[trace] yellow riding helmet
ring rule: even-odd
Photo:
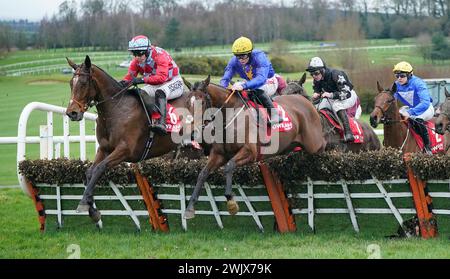
[[[413,71],[413,67],[408,62],[402,61],[394,66],[393,70],[394,74],[396,72],[400,72],[411,73]]]
[[[247,54],[251,52],[253,49],[253,45],[250,39],[246,37],[241,37],[237,39],[236,39],[233,44],[232,47],[232,53],[235,55]]]

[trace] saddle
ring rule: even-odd
[[[329,123],[338,130],[339,133],[342,140],[344,137],[344,130],[340,123],[340,122],[337,117],[336,114],[328,109],[320,109],[319,113],[322,114]],[[353,134],[354,138],[355,139],[353,143],[364,143],[364,135],[363,130],[360,124],[352,117],[348,116],[350,127]]]

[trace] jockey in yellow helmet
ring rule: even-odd
[[[275,109],[270,97],[278,90],[278,80],[274,70],[270,61],[264,52],[253,48],[252,41],[246,37],[240,37],[234,41],[232,48],[232,52],[234,55],[230,60],[227,65],[223,76],[220,83],[223,87],[228,87],[231,80],[234,75],[237,74],[246,81],[242,82],[233,83],[232,90],[241,90],[250,89],[255,91],[262,104],[272,116],[268,124],[270,125],[277,124],[282,122],[282,118],[278,115],[278,111]]]

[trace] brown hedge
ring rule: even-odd
[[[271,169],[276,171],[281,180],[287,185],[295,185],[294,181],[305,181],[308,176],[313,180],[337,181],[341,179],[350,180],[362,180],[371,179],[372,175],[382,180],[387,180],[406,177],[406,170],[401,151],[389,148],[383,150],[358,153],[342,153],[334,151],[313,155],[309,155],[302,152],[273,157],[265,161]],[[20,163],[19,170],[26,178],[35,183],[44,183],[61,185],[66,184],[83,183],[85,179],[85,172],[92,162],[76,160],[60,159],[52,160],[27,160]],[[162,158],[155,158],[140,163],[139,167],[143,175],[147,176],[153,184],[167,183],[172,184],[186,184],[195,185],[200,170],[206,165],[207,158],[196,160],[189,159],[169,160]],[[416,154],[411,157],[410,165],[418,176],[423,179],[448,179],[450,175],[450,156],[430,156],[422,154]],[[109,181],[119,184],[131,184],[135,183],[133,172],[129,165],[123,163],[118,166],[107,171],[101,178],[97,185],[107,185]],[[251,186],[263,184],[257,163],[237,168],[233,176],[233,183]],[[208,182],[215,185],[225,185],[225,179],[222,167],[219,170],[209,175]]]

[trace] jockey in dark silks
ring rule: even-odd
[[[356,103],[358,98],[346,73],[340,70],[328,68],[320,57],[313,57],[310,61],[307,70],[313,78],[313,86],[314,92],[312,98],[314,99],[323,98],[320,104],[324,103],[324,106],[330,106],[336,112],[342,123],[344,130],[344,142],[354,142],[354,137],[350,127],[348,115],[346,109],[353,107]]]
[[[254,89],[258,97],[262,104],[268,111],[272,115],[268,124],[271,125],[280,123],[284,120],[279,116],[278,112],[275,108],[270,97],[275,94],[278,88],[278,80],[271,63],[263,51],[254,49],[251,40],[245,37],[239,37],[233,44],[232,51],[235,56],[231,58],[225,69],[225,72],[220,82],[221,86],[228,87],[231,80],[234,75],[237,74],[246,81],[242,82],[237,82],[232,85],[231,89],[241,91],[241,90]]]
[[[413,67],[407,62],[403,61],[395,65],[393,71],[396,78],[395,82],[397,90],[394,95],[394,98],[398,99],[407,106],[401,107],[399,111],[401,115],[410,119],[410,124],[416,132],[420,135],[423,140],[424,146],[424,152],[428,154],[432,154],[429,137],[428,130],[424,123],[426,121],[431,119],[434,115],[434,108],[432,104],[432,100],[425,82],[421,79],[413,74]]]

